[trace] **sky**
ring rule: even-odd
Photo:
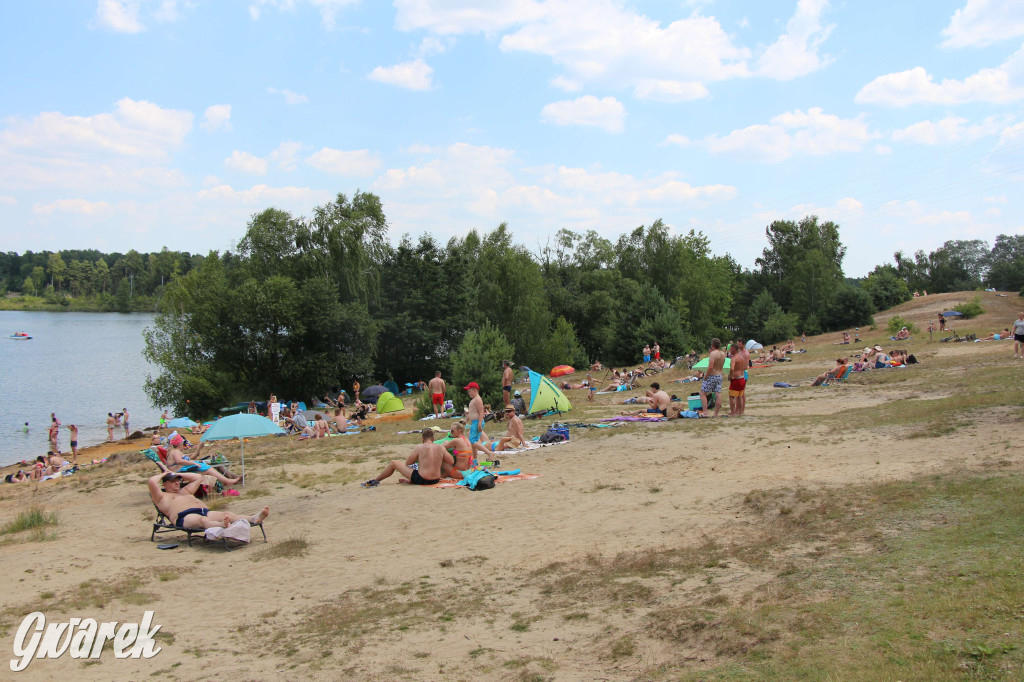
[[[0,57],[5,65],[0,82],[0,251],[94,248],[106,252],[169,249],[203,253],[234,248],[252,215],[272,205],[304,217],[339,193],[374,192],[383,202],[392,240],[429,233],[442,242],[507,222],[515,240],[536,254],[561,227],[612,238],[661,218],[675,235],[697,230],[709,239],[711,251],[751,268],[767,243],[764,228],[774,220],[816,215],[839,224],[846,276],[862,277],[897,252],[932,251],[948,239],[984,239],[1024,232],[1024,3],[1019,0],[796,1],[448,0],[38,0],[0,3]]]

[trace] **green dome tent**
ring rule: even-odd
[[[378,395],[377,406],[377,414],[383,414],[400,411],[405,408],[402,400],[390,392],[385,392]]]
[[[529,413],[552,410],[562,413],[571,410],[571,404],[562,391],[548,378],[530,369],[529,373],[531,386],[531,400],[529,408]]]

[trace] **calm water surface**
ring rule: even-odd
[[[153,314],[83,313],[59,313],[0,311],[0,431],[0,466],[45,454],[48,448],[47,435],[51,412],[55,412],[63,425],[59,439],[60,449],[69,450],[69,432],[66,427],[73,423],[79,426],[79,447],[100,443],[107,438],[105,421],[108,413],[129,409],[131,430],[156,425],[163,408],[152,407],[142,388],[147,374],[157,375],[157,369],[143,358],[143,329],[153,325]],[[33,336],[32,340],[18,341],[6,338],[18,330]],[[122,429],[114,437],[124,437]]]

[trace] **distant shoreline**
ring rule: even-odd
[[[111,309],[108,304],[97,299],[65,298],[66,305],[60,302],[46,302],[42,297],[28,296],[9,293],[5,296],[0,297],[0,311],[45,312],[81,312],[112,313],[122,312],[115,308]],[[130,307],[129,313],[143,312],[148,313],[154,313],[155,303],[152,299],[136,299]]]

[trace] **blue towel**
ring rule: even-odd
[[[774,387],[785,388],[794,387],[797,385],[793,385],[783,382],[777,382],[773,384]]]

